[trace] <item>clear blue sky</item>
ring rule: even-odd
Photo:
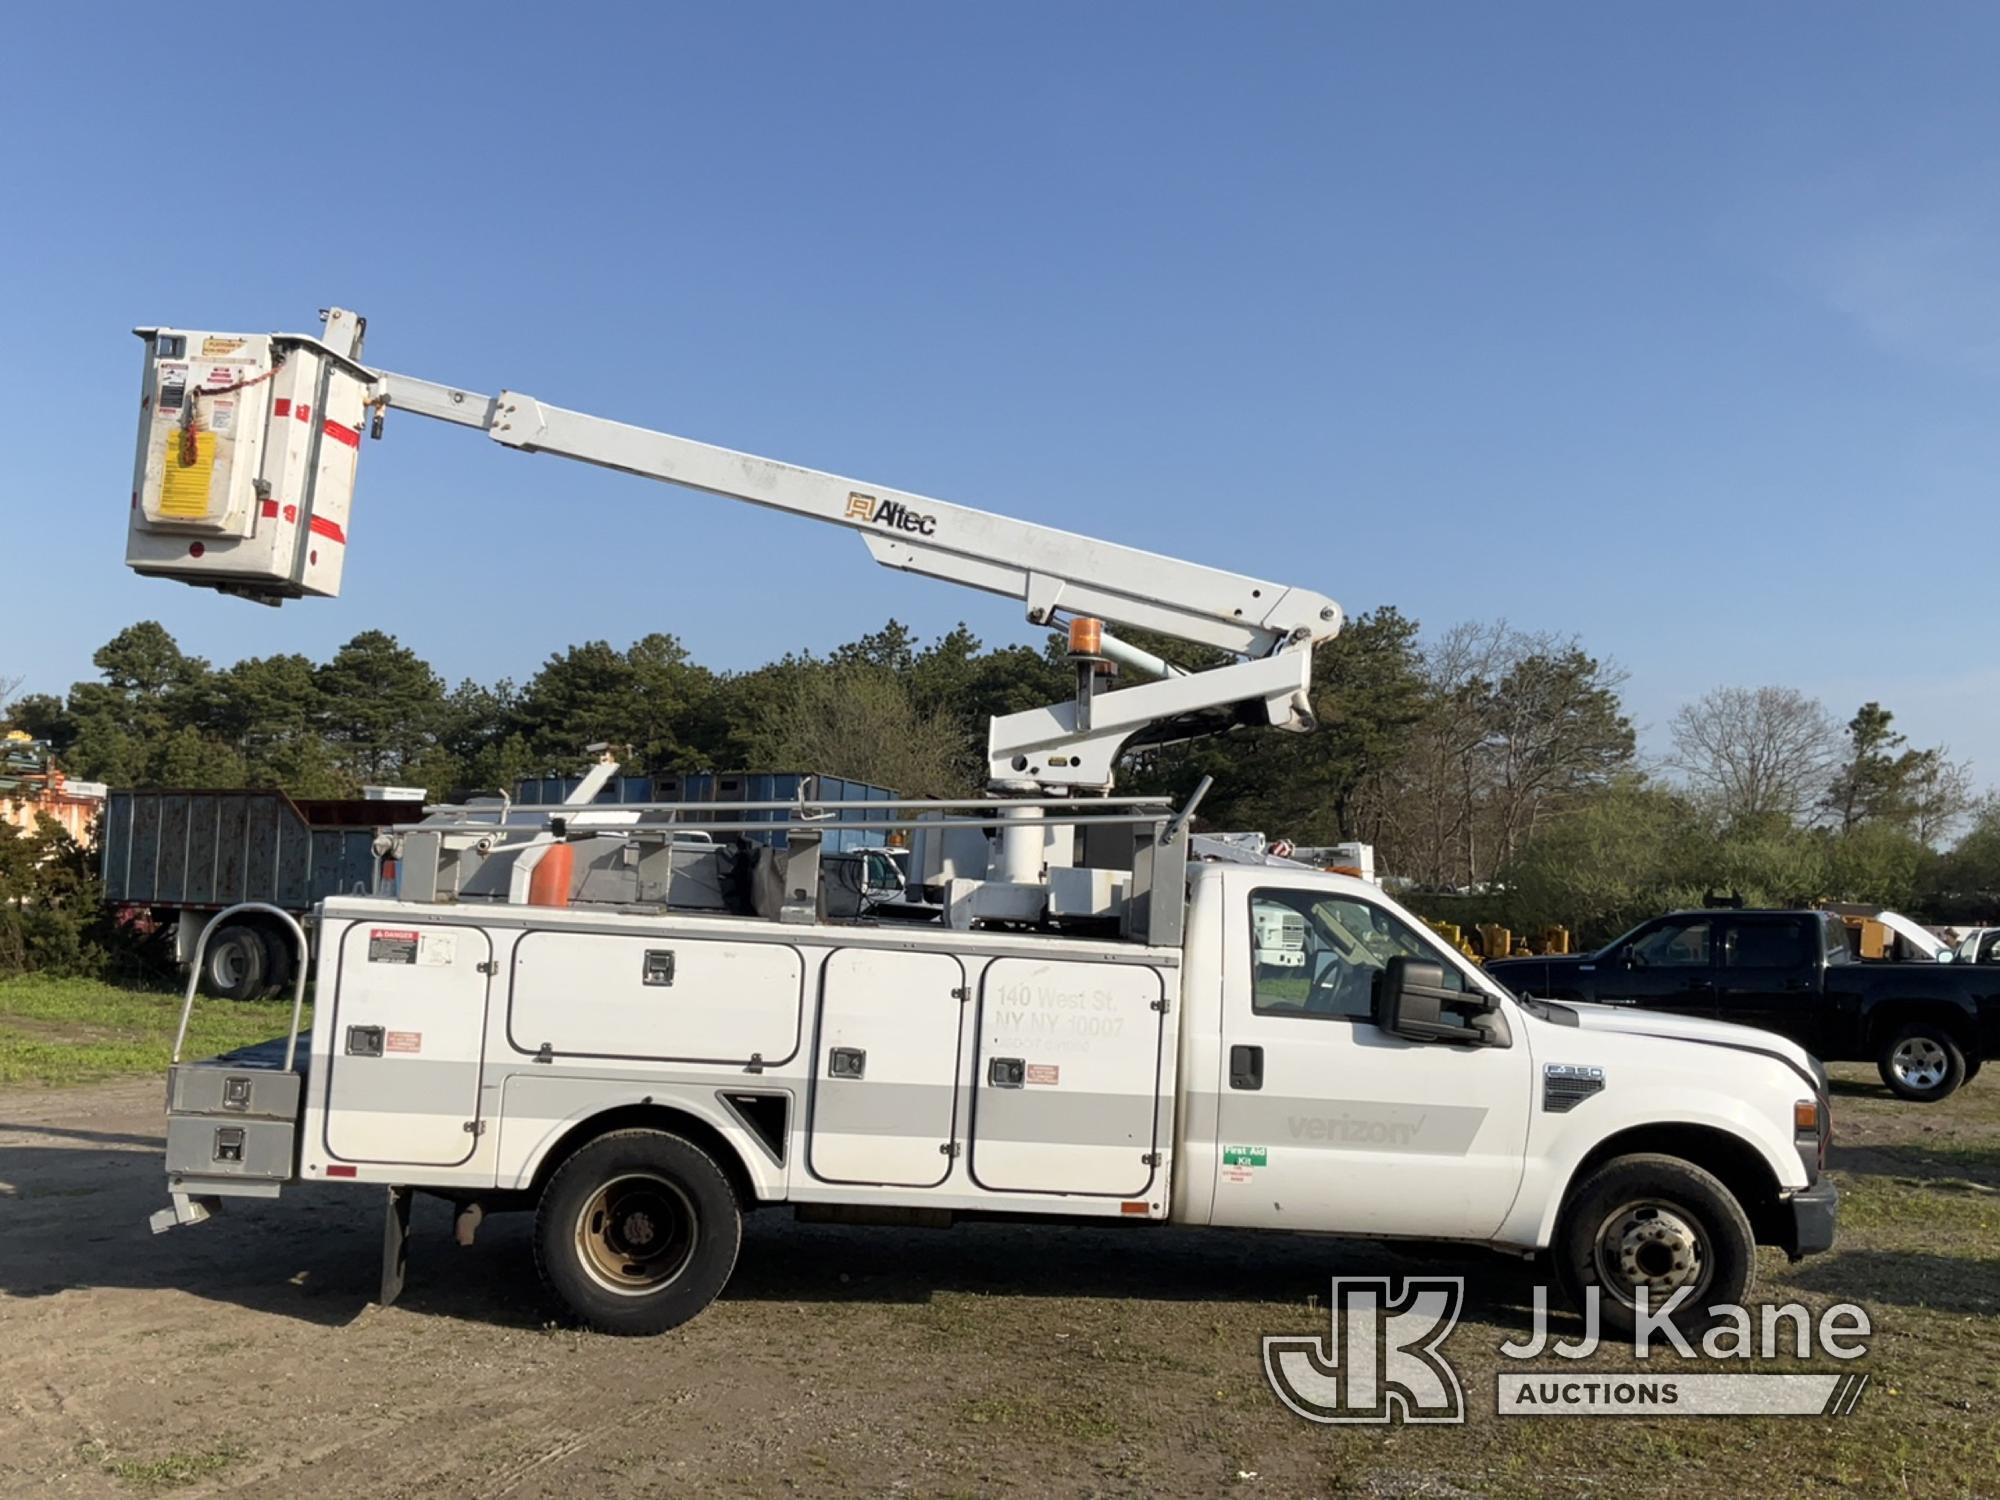
[[[1354,611],[1392,602],[1434,630],[1471,617],[1574,632],[1630,669],[1629,703],[1653,745],[1677,703],[1718,683],[1796,683],[1840,710],[1879,697],[1919,743],[1946,742],[2000,780],[1994,477],[2000,473],[2000,12],[1989,6],[1478,5],[549,7],[500,4],[347,8],[20,7],[0,61],[0,296],[9,348],[0,366],[0,673],[60,691],[119,627],[152,616],[212,660],[295,649],[321,656],[364,627],[389,629],[453,678],[523,677],[565,643],[670,630],[718,666],[841,642],[896,614],[928,635],[964,617],[990,641],[1032,638],[1011,605],[876,569],[850,536],[708,498],[512,452],[405,415],[365,449],[344,597],[271,610],[126,573],[121,564],[140,358],[131,325],[307,330],[328,302],[366,313],[371,361],[405,372],[544,399],[1327,591]]]

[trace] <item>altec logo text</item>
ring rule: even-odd
[[[935,533],[936,517],[915,512],[899,501],[882,499],[859,492],[849,492],[845,514],[846,518],[883,526],[889,529],[928,536]]]

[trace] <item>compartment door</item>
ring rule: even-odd
[[[808,1166],[824,1182],[934,1188],[950,1175],[953,1159],[946,1150],[955,1139],[964,974],[958,959],[945,954],[892,952],[856,948],[838,950],[828,956],[823,973],[818,1048],[814,1068]]]
[[[1157,1132],[1164,987],[1159,972],[1139,965],[1006,958],[989,964],[982,981],[970,1157],[972,1180],[990,1190],[1138,1198],[1148,1192],[1156,1175]]]
[[[363,921],[348,926],[341,940],[339,974],[330,1016],[314,1025],[332,1025],[325,1143],[330,1155],[349,1161],[456,1167],[472,1158],[479,1137],[466,1127],[477,1119],[492,948],[484,931],[463,925]]]

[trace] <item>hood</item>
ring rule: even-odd
[[[1935,961],[1940,953],[1946,951],[1947,945],[1915,921],[1893,910],[1884,910],[1876,913],[1876,920],[1904,939],[1921,957]]]
[[[1820,1094],[1827,1091],[1827,1076],[1821,1063],[1797,1043],[1775,1033],[1733,1023],[1629,1007],[1577,1002],[1561,1002],[1561,1008],[1574,1013],[1580,1029],[1624,1033],[1760,1053],[1778,1058],[1808,1080]]]

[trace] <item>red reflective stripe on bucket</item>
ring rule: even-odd
[[[277,398],[273,404],[273,414],[278,417],[285,417],[290,414],[291,402],[289,398]]]
[[[337,524],[320,516],[313,516],[310,522],[310,528],[312,532],[344,545],[346,541],[344,530]]]
[[[360,434],[358,430],[328,419],[323,422],[323,430],[325,434],[349,446],[359,448]]]

